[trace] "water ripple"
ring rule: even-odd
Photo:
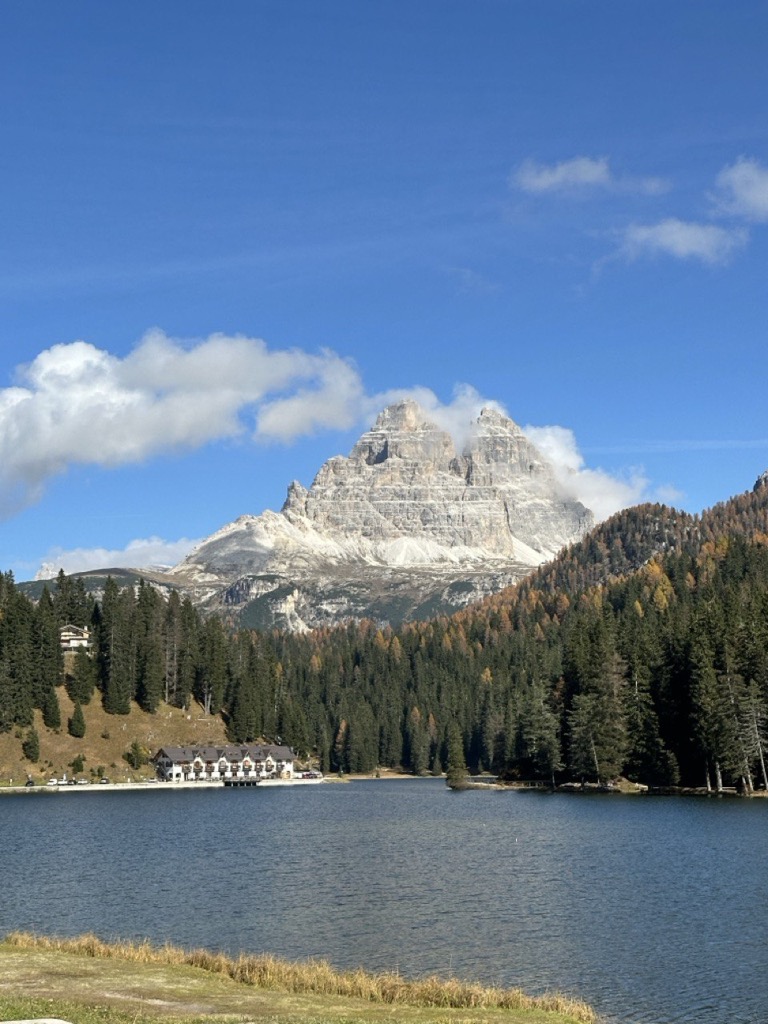
[[[0,800],[6,880],[0,914],[0,933],[19,928],[70,935],[91,930],[108,938],[121,936],[212,947],[230,952],[267,950],[292,958],[323,956],[338,965],[458,975],[540,992],[557,988],[589,1000],[610,1021],[637,1024],[765,1024],[768,993],[763,961],[768,942],[767,894],[762,852],[768,802],[550,796],[542,794],[475,792],[452,794],[438,779],[260,791],[101,793]]]

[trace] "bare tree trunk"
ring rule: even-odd
[[[750,709],[750,715],[751,725],[755,743],[755,749],[758,759],[762,778],[763,788],[768,791],[768,775],[766,772],[766,768],[762,740],[760,733],[759,723],[756,709],[754,703]]]
[[[768,776],[766,773],[766,767],[761,739],[757,730],[757,723],[755,723],[755,728],[757,739],[757,749],[760,766],[764,789],[768,791]]]

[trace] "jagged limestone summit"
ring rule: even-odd
[[[552,468],[515,423],[494,409],[484,409],[469,430],[466,442],[458,448],[451,435],[432,422],[415,402],[406,401],[387,407],[346,457],[336,455],[322,466],[309,490],[293,482],[281,511],[243,516],[210,536],[170,573],[208,609],[230,614],[244,626],[280,626],[301,630],[361,617],[394,623],[452,610],[509,585],[583,535],[593,524],[593,514],[580,503],[561,496]]]

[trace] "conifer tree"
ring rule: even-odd
[[[66,689],[72,701],[82,704],[89,704],[95,688],[97,668],[94,660],[85,647],[78,647],[74,656],[74,662],[71,675],[67,679]]]
[[[61,712],[57,694],[52,685],[47,691],[43,699],[43,703],[42,712],[44,725],[49,729],[58,730],[61,725]]]
[[[157,591],[142,580],[140,582],[135,614],[136,628],[136,659],[137,663],[136,698],[143,710],[154,714],[162,700],[165,687],[165,664],[162,633],[164,610],[161,599]]]
[[[211,618],[204,623],[202,631],[201,655],[195,688],[195,695],[202,706],[206,714],[218,714],[224,702],[228,682],[227,665],[227,640],[222,623],[217,619]]]
[[[31,762],[37,763],[40,756],[40,749],[39,736],[35,728],[31,727],[22,743],[22,752],[25,758]]]
[[[33,613],[31,627],[33,685],[38,706],[44,701],[48,689],[57,685],[62,677],[63,669],[63,657],[60,644],[59,631],[52,599],[45,586]]]
[[[446,780],[448,787],[454,790],[465,788],[468,783],[468,773],[462,737],[457,723],[452,723],[449,730],[448,741]]]
[[[80,738],[84,737],[86,730],[86,723],[80,703],[76,701],[72,716],[68,718],[68,734],[75,738]]]
[[[97,632],[99,671],[103,695],[102,699],[104,710],[111,714],[128,715],[134,691],[135,665],[134,636],[134,602],[132,592],[127,588],[121,590],[113,578],[109,577],[106,582]]]

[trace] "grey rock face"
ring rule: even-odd
[[[281,512],[242,517],[207,539],[171,572],[213,606],[241,610],[243,621],[308,628],[353,617],[370,617],[395,621],[453,609],[511,584],[591,528],[594,517],[581,503],[561,497],[551,467],[514,422],[492,409],[483,410],[459,451],[450,435],[431,422],[415,403],[407,400],[383,410],[372,429],[361,436],[348,457],[334,456],[321,467],[309,491],[294,481]]]

